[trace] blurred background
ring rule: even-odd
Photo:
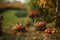
[[[1,40],[34,40],[32,38],[35,38],[38,37],[38,39],[37,40],[42,40],[42,39],[45,40],[45,37],[47,37],[48,38],[48,40],[50,39],[50,40],[55,40],[56,39],[56,40],[60,40],[60,38],[57,38],[60,37],[59,35],[60,35],[60,30],[59,30],[60,29],[60,0],[0,0],[0,16],[2,17],[0,18],[0,23],[2,24],[0,27],[1,29],[0,31],[2,31],[3,33],[2,37],[0,37]],[[51,27],[54,31],[57,31],[58,30],[59,32],[55,33],[55,34],[51,34],[51,33],[50,34],[48,33],[47,34],[45,33],[45,30],[44,31],[40,31],[40,32],[35,31],[36,30],[34,25],[35,20],[37,20],[37,22],[41,22],[41,20],[46,22],[46,28],[48,28]],[[22,39],[19,33],[18,35],[14,35],[13,33],[14,33],[12,29],[14,26],[16,26],[17,22],[22,22],[24,27],[26,27],[26,25],[29,21],[31,25],[30,25],[30,29],[28,30],[28,32],[20,34],[22,35]],[[29,33],[30,30],[32,33]],[[38,21],[39,19],[40,21]],[[34,33],[36,33],[35,35]],[[34,37],[32,37],[34,35]],[[49,37],[47,37],[47,36],[49,36]],[[34,30],[34,32],[33,31]],[[28,34],[26,35],[26,34]],[[46,35],[48,35],[46,36]],[[16,39],[16,38],[18,38]],[[1,15],[2,15],[2,16]],[[43,22],[44,23],[44,22]],[[45,26],[44,26],[45,27]],[[43,27],[42,27],[43,28]],[[41,28],[40,28],[41,29]],[[35,30],[34,30],[35,29]],[[2,33],[1,33],[2,34]],[[25,35],[25,36],[24,36]],[[44,35],[45,35],[45,36]],[[20,38],[20,39],[19,38]]]

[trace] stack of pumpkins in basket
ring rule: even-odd
[[[41,22],[34,23],[35,28],[36,26],[36,31],[44,31],[46,28],[46,22],[44,21],[39,21]]]

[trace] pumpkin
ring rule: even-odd
[[[53,30],[52,29],[51,34],[55,34],[57,32]]]
[[[17,29],[21,29],[22,27],[21,23],[20,25],[17,25],[13,27],[13,30]]]
[[[35,22],[34,26],[43,26],[47,23],[46,22],[42,22],[44,21],[36,23]]]
[[[48,30],[46,28],[45,33],[48,33]]]
[[[57,33],[55,32],[57,31],[49,28],[44,31],[46,33],[53,34]]]
[[[51,30],[46,29],[45,32],[45,33],[49,33],[50,35],[51,31]]]

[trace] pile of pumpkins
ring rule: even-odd
[[[59,31],[57,30],[56,29],[56,28],[51,29],[53,28],[47,28],[47,30],[46,28],[44,32],[50,34],[55,34]]]
[[[33,25],[37,27],[46,25],[46,22],[42,21],[40,22],[38,22]]]
[[[55,28],[48,27],[48,29],[46,26],[46,22],[45,21],[41,21],[34,24],[34,26],[35,26],[37,31],[45,31],[43,32],[51,34],[55,34],[59,31]]]

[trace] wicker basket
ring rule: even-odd
[[[34,25],[36,29],[36,31],[44,31],[46,28],[46,22],[37,22],[39,23],[35,23]]]

